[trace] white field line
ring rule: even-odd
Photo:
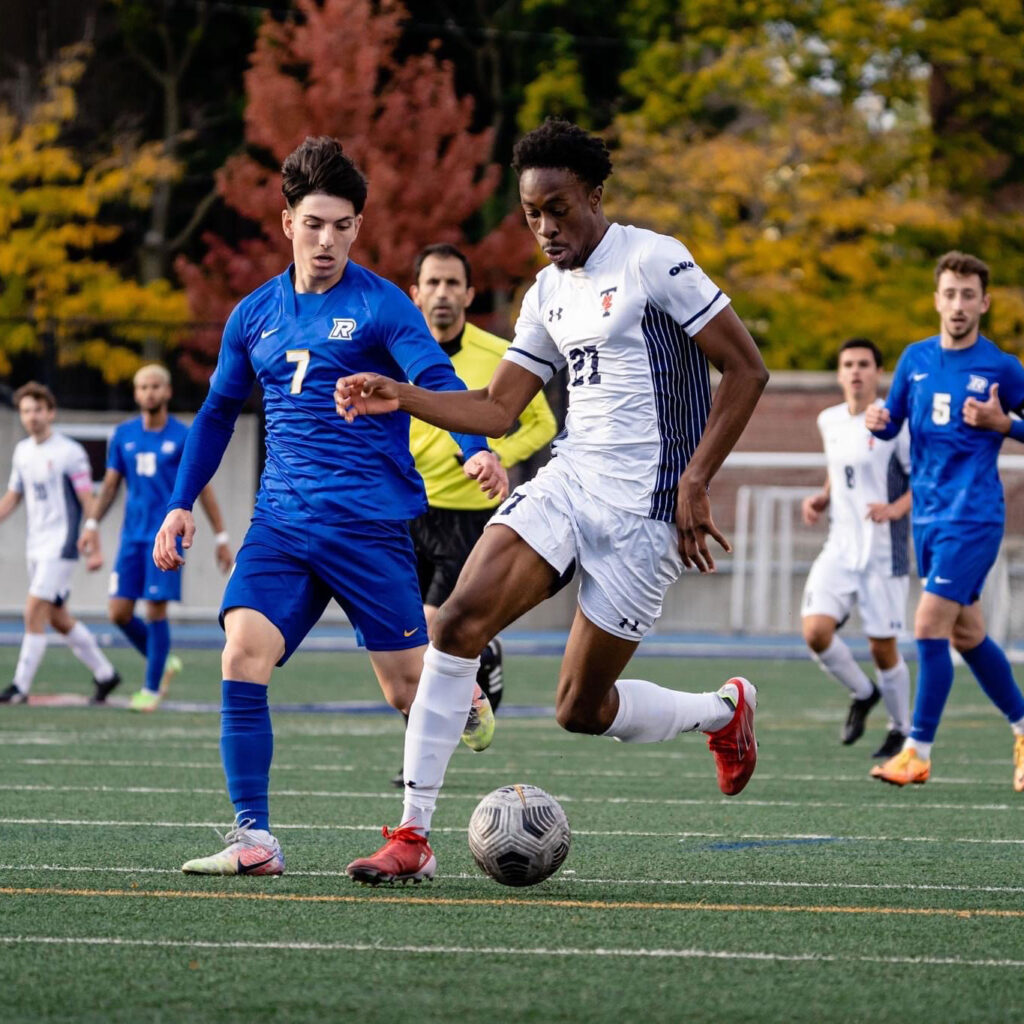
[[[97,760],[66,758],[19,758],[13,764],[41,767],[66,766],[101,768],[174,768],[205,769],[221,772],[223,768],[219,762],[146,761],[122,760]],[[774,774],[769,771],[758,771],[758,782],[846,783],[862,783],[870,779],[866,770],[862,773],[846,775],[798,774]],[[1007,778],[997,780],[991,779],[944,777],[929,779],[929,787],[956,786],[992,786],[1006,789],[1009,785],[1009,761],[1007,761]],[[272,771],[346,772],[367,770],[361,766],[332,764],[304,764],[275,763]],[[493,768],[468,769],[452,768],[452,774],[485,774],[506,777],[511,773],[508,768],[499,765]],[[706,780],[710,775],[706,769],[701,771],[671,771],[671,780]],[[545,769],[549,774],[576,777],[589,777],[603,773],[585,770]],[[648,776],[635,776],[625,771],[620,773],[608,773],[620,777],[666,777],[659,773]]]
[[[573,834],[579,836],[610,837],[645,837],[687,839],[720,839],[731,843],[753,841],[807,841],[838,842],[842,841],[928,843],[960,843],[976,845],[1024,845],[1024,838],[996,839],[972,837],[951,837],[880,835],[852,835],[809,833],[732,833],[712,832],[573,829]],[[97,827],[154,828],[211,828],[215,830],[227,827],[223,821],[207,822],[25,818],[5,818],[0,818],[0,825],[45,825]],[[287,824],[275,823],[274,831],[351,831],[379,833],[381,824]],[[432,828],[433,833],[465,834],[466,828]]]
[[[133,939],[117,937],[76,937],[0,935],[0,945],[115,946],[133,948],[166,948],[252,951],[263,950],[309,952],[353,952],[440,955],[623,958],[636,959],[704,959],[775,962],[842,963],[866,963],[890,965],[921,966],[989,967],[1019,969],[1024,967],[1024,960],[996,959],[971,959],[956,957],[907,957],[829,954],[790,954],[761,951],[737,951],[702,949],[669,949],[538,947],[479,947],[412,945],[392,945],[373,943],[347,943],[224,941]]]
[[[0,792],[43,792],[66,793],[76,792],[153,795],[225,795],[225,787],[170,787],[91,785],[12,784],[0,783]],[[640,805],[706,807],[736,806],[729,798],[672,798],[626,797],[578,797],[557,793],[556,798],[563,803],[607,805]],[[905,813],[908,806],[904,803],[885,803],[867,800],[851,802],[835,801],[745,799],[741,804],[746,807],[776,808],[857,809],[888,810]],[[273,789],[274,798],[309,798],[395,800],[400,794],[394,789],[376,792],[317,790]],[[963,812],[1024,812],[1024,801],[1011,804],[981,804],[937,803],[915,805],[915,811],[933,810]],[[439,799],[480,801],[486,793],[442,793]]]
[[[702,887],[725,888],[732,887],[871,891],[946,892],[1014,894],[1024,893],[1024,886],[956,885],[904,883],[864,883],[734,879],[655,879],[651,878],[619,879],[580,877],[570,870],[563,870],[553,881],[571,884],[613,886]],[[146,874],[180,876],[180,869],[131,866],[104,867],[43,864],[35,865],[0,864],[0,871],[118,874]],[[322,870],[298,871],[289,869],[286,877],[335,878],[348,878],[347,872]],[[481,880],[482,874],[464,873],[437,874],[440,880]]]

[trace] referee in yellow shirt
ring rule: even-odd
[[[425,484],[429,510],[410,524],[418,562],[420,583],[428,629],[439,606],[449,597],[466,559],[500,501],[483,493],[476,482],[463,474],[460,453],[449,432],[414,419],[411,426],[410,448]],[[474,299],[470,263],[458,248],[445,242],[424,247],[414,263],[415,284],[409,289],[413,301],[423,313],[432,334],[451,359],[456,372],[470,390],[488,385],[509,343],[466,322],[466,311]],[[491,447],[506,469],[534,454],[554,438],[557,423],[542,391],[537,394],[523,412],[515,429],[503,438],[490,440]],[[478,682],[496,711],[502,695],[502,655],[500,642],[496,637],[482,653]]]

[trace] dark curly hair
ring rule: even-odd
[[[367,195],[367,180],[348,156],[344,155],[341,143],[329,136],[309,137],[284,160],[282,167],[282,192],[289,206],[293,209],[309,194],[322,193],[351,201],[356,214],[362,213]]]
[[[531,168],[552,168],[568,170],[589,187],[594,188],[602,184],[612,172],[612,164],[607,147],[602,139],[563,119],[549,118],[539,127],[522,137],[514,146],[512,166],[517,176]]]

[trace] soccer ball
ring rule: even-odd
[[[504,885],[520,887],[539,883],[556,872],[564,861],[569,851],[571,834],[566,815],[557,801],[542,789],[531,785],[519,784],[499,788],[484,797],[473,812],[468,829],[469,848],[478,866],[491,878]]]

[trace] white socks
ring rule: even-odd
[[[480,658],[468,659],[442,653],[430,644],[425,652],[423,669],[414,701],[410,709],[405,739],[403,772],[405,780],[405,799],[401,824],[413,826],[425,833],[429,832],[432,817],[448,763],[461,738],[471,706]]]
[[[904,743],[903,749],[905,750],[910,746],[914,749],[919,759],[927,761],[930,757],[933,742],[927,742],[913,739],[908,736]]]
[[[46,649],[47,643],[46,633],[32,633],[26,632],[23,636],[16,668],[13,679],[14,685],[24,694],[28,694],[37,671]]]
[[[107,682],[116,674],[112,665],[100,649],[91,631],[81,622],[76,621],[73,627],[66,636],[69,646],[76,657],[89,668],[96,680],[100,682]]]
[[[890,669],[876,669],[877,684],[894,728],[905,735],[910,733],[910,677],[909,668],[901,656],[898,664]]]
[[[604,735],[626,742],[656,742],[669,740],[683,732],[696,731],[714,732],[729,723],[735,711],[718,693],[712,692],[697,694],[672,690],[644,680],[620,679],[615,684],[619,699],[619,708],[614,721]]]
[[[865,699],[873,693],[873,685],[867,676],[857,663],[845,642],[837,636],[834,636],[831,645],[824,651],[819,654],[812,652],[813,659],[829,674],[849,690],[855,699]]]

